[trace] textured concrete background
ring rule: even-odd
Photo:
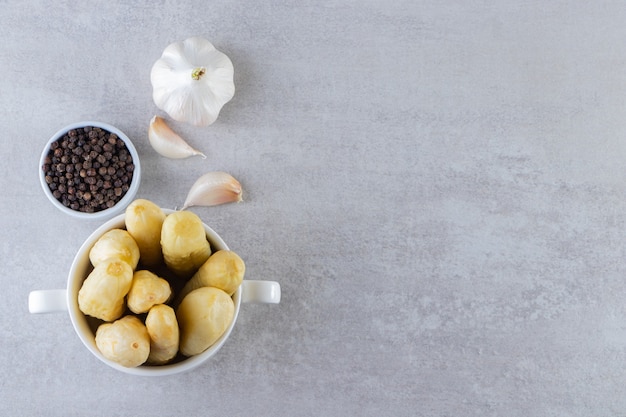
[[[0,0],[0,167],[0,206],[2,301],[0,305],[0,415],[119,416],[183,415],[188,416],[626,416],[626,201],[626,9],[622,1],[252,1],[57,2]],[[282,283],[283,301],[279,306],[245,305],[231,338],[213,361],[189,374],[159,379],[134,378],[105,367],[81,345],[66,314],[30,316],[26,296],[33,289],[63,288],[74,252],[98,224],[70,219],[54,209],[41,192],[37,176],[38,155],[49,136],[67,124],[89,118],[115,124],[135,141],[145,171],[139,194],[169,208],[180,207],[193,180],[209,170],[226,170],[241,180],[246,193],[243,204],[193,209],[247,260],[249,279],[273,279]],[[209,158],[169,161],[155,154],[147,140],[148,121],[159,112],[151,100],[150,68],[167,44],[194,35],[205,36],[234,61],[237,92],[214,125],[201,129],[175,123],[171,125]]]

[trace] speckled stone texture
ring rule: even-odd
[[[575,417],[626,415],[626,115],[626,9],[621,1],[288,1],[215,1],[57,2],[0,0],[0,119],[1,145],[0,251],[3,301],[0,305],[0,416],[97,416],[440,416]],[[139,195],[168,208],[180,207],[194,179],[211,170],[229,171],[244,185],[243,203],[194,209],[247,263],[247,278],[279,280],[284,296],[280,305],[243,305],[232,336],[212,361],[188,374],[156,379],[128,376],[105,366],[83,348],[66,314],[29,315],[27,295],[33,289],[63,288],[74,253],[98,223],[71,219],[56,211],[41,192],[37,175],[38,156],[47,139],[64,125],[82,120],[100,120],[117,126],[134,140],[144,169]],[[237,91],[214,125],[202,129],[174,122],[170,126],[209,157],[169,161],[154,153],[147,140],[148,122],[158,111],[151,98],[150,69],[168,43],[196,35],[207,37],[233,60]]]

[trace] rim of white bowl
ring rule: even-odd
[[[104,122],[94,121],[83,121],[70,124],[57,131],[48,141],[45,146],[40,157],[38,171],[39,169],[39,179],[45,195],[52,204],[61,211],[75,218],[91,220],[104,220],[112,217],[120,213],[135,199],[141,180],[141,169],[139,156],[134,145],[128,136],[119,129],[112,125]],[[66,133],[71,130],[87,126],[98,127],[116,134],[125,144],[133,160],[134,167],[132,179],[128,190],[120,201],[110,208],[92,213],[86,213],[74,210],[65,206],[54,197],[48,185],[45,180],[45,174],[43,168],[45,159],[48,154],[51,144],[62,137]]]

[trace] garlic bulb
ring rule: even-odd
[[[204,126],[212,124],[217,118],[222,107],[234,96],[235,88],[233,80],[234,70],[232,63],[226,55],[219,51],[206,39],[199,37],[193,37],[180,42],[175,42],[166,47],[160,59],[156,61],[151,70],[151,81],[153,88],[153,99],[158,108],[164,111],[175,120],[190,123],[197,126]]]
[[[242,188],[239,182],[229,174],[224,172],[217,171],[210,172],[198,178],[191,188],[187,196],[182,210],[192,206],[213,206],[233,202],[240,202],[242,199]]]
[[[201,152],[193,148],[167,125],[164,119],[155,115],[151,120],[148,131],[149,142],[157,153],[168,158],[179,159],[186,158],[191,156],[198,155],[205,159],[207,157]]]

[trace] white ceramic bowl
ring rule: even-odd
[[[45,194],[52,204],[61,211],[75,218],[94,220],[106,220],[120,213],[135,199],[141,180],[141,170],[139,157],[135,147],[127,135],[115,127],[106,123],[94,121],[84,121],[71,124],[61,129],[50,138],[42,152],[39,163],[39,176],[42,187]],[[50,149],[51,144],[59,139],[69,131],[75,129],[88,126],[98,127],[115,134],[124,142],[133,160],[134,167],[133,176],[128,190],[122,198],[113,207],[103,210],[91,213],[87,213],[75,210],[65,206],[54,197],[45,179],[45,173],[42,167]]]
[[[86,347],[100,360],[113,368],[126,373],[148,376],[164,376],[188,371],[200,365],[217,353],[228,338],[234,326],[239,312],[241,301],[241,290],[237,290],[232,297],[235,307],[235,313],[232,321],[222,336],[208,349],[202,353],[171,364],[156,366],[144,365],[133,368],[127,368],[105,358],[96,346],[95,339],[95,320],[91,319],[80,311],[78,304],[78,293],[86,276],[93,269],[89,260],[89,252],[97,240],[106,232],[112,229],[125,227],[125,214],[120,214],[107,222],[93,232],[83,244],[79,250],[73,262],[69,273],[67,302],[71,320],[76,332]],[[213,251],[230,249],[217,233],[207,225],[203,223],[207,236]],[[172,210],[164,210],[169,215]]]
[[[93,268],[89,259],[89,252],[93,246],[103,234],[112,229],[125,228],[125,212],[107,221],[98,228],[87,238],[78,251],[71,266],[68,277],[66,289],[32,291],[29,295],[29,312],[34,313],[46,313],[68,311],[71,320],[76,333],[89,351],[102,362],[119,371],[133,375],[150,376],[165,376],[189,371],[198,367],[214,356],[225,343],[232,331],[238,316],[241,304],[248,303],[265,303],[276,304],[280,302],[281,296],[280,284],[274,281],[254,280],[244,279],[241,285],[232,296],[235,308],[233,320],[223,334],[215,343],[202,353],[191,357],[185,358],[179,355],[173,363],[157,366],[143,365],[133,368],[127,368],[109,360],[100,353],[95,341],[95,333],[100,321],[87,316],[81,312],[78,303],[78,293],[84,281]],[[228,246],[216,232],[207,225],[203,223],[207,238],[210,243],[213,252],[220,250],[228,250]],[[169,215],[174,211],[165,209],[165,213]]]

